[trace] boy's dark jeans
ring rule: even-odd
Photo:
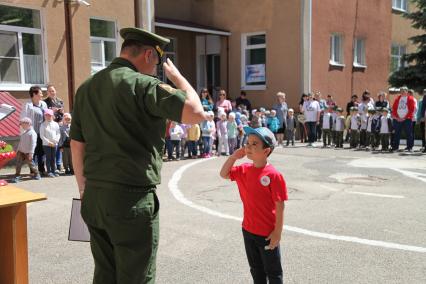
[[[269,245],[269,241],[265,240],[266,237],[256,235],[246,231],[247,230],[242,229],[243,233],[245,247],[246,253],[250,268],[250,271],[254,281],[254,284],[264,284],[268,283],[272,284],[279,283],[283,283],[283,272],[281,264],[280,248],[279,246],[272,250],[265,250],[265,246]]]

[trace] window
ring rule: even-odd
[[[164,61],[167,57],[168,58],[177,66],[177,56],[176,52],[177,48],[177,42],[176,38],[169,38],[170,41],[171,42],[164,47],[164,52],[163,59]],[[160,80],[169,84],[173,84],[167,78],[163,69],[163,67],[161,63],[157,68],[157,75]]]
[[[356,38],[354,42],[354,59],[353,66],[356,67],[366,67],[365,52],[365,40],[360,38]]]
[[[397,71],[398,70],[402,67],[405,66],[405,63],[402,58],[403,56],[406,52],[406,48],[405,46],[397,45],[392,45],[391,50],[391,62],[390,71],[393,72]]]
[[[43,47],[43,39],[41,25],[41,18],[40,11],[31,9],[0,5],[0,84],[16,85],[19,84],[44,84],[46,80]]]
[[[242,77],[242,89],[257,90],[262,90],[266,88],[266,33],[252,33],[250,34],[242,34],[242,71],[241,73]]]
[[[110,64],[112,60],[116,57],[117,53],[117,42],[116,37],[117,31],[115,22],[111,21],[107,21],[98,19],[90,19],[90,31],[91,53],[91,73],[93,74],[106,67]]]
[[[395,10],[406,12],[408,11],[407,0],[392,0],[392,8]]]
[[[339,34],[332,34],[330,38],[330,64],[333,65],[343,66],[344,62],[343,61],[343,36]]]

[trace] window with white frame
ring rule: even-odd
[[[401,67],[405,66],[405,62],[403,60],[403,56],[406,52],[406,47],[402,45],[398,45],[394,44],[391,48],[391,62],[390,71],[393,72],[394,72],[400,69]]]
[[[407,0],[392,0],[392,7],[394,10],[398,10],[401,11],[406,12],[408,11]]]
[[[266,33],[251,33],[249,34],[243,34],[242,37],[242,82],[242,89],[264,89],[266,86]]]
[[[90,21],[90,31],[91,53],[91,73],[93,74],[104,68],[108,66],[111,62],[117,55],[117,31],[115,21],[111,21],[96,19],[91,18]]]
[[[365,51],[365,39],[360,38],[356,38],[354,41],[354,60],[353,65],[356,67],[364,67],[366,66]]]
[[[343,57],[343,36],[340,34],[332,34],[330,38],[330,64],[333,65],[342,65],[344,64]]]
[[[0,5],[0,85],[7,85],[36,84],[43,84],[46,82],[43,40],[42,27],[40,11],[37,10],[12,6]]]
[[[176,38],[168,38],[171,42],[165,46],[164,49],[163,59],[168,58],[177,66],[178,66],[177,59],[177,52],[176,54],[177,48],[177,42]],[[157,68],[157,75],[160,80],[169,84],[171,84],[171,83],[167,78],[163,69],[163,68],[161,63]]]

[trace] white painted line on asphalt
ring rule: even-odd
[[[400,173],[408,177],[416,179],[426,183],[426,175],[421,173],[409,171],[396,168],[389,168]]]
[[[349,165],[356,167],[371,168],[381,168],[390,169],[398,172],[408,177],[416,179],[426,183],[426,174],[424,174],[407,170],[408,169],[419,170],[426,170],[426,162],[422,159],[418,159],[414,160],[408,159],[404,160],[400,159],[384,158],[364,158],[356,160],[350,162]],[[387,165],[392,165],[392,167],[388,167]]]
[[[382,194],[372,193],[362,192],[352,191],[342,190],[342,192],[352,194],[356,194],[370,196],[378,197],[391,198],[396,198],[398,199],[405,198],[404,196],[400,195],[392,195]],[[330,191],[337,192],[341,191],[340,190],[332,187],[323,185],[318,185],[321,187]]]
[[[356,194],[369,196],[380,197],[388,198],[392,198],[401,199],[406,197],[399,195],[389,195],[383,194],[369,193],[365,192],[349,191],[344,191],[347,193],[352,194]]]
[[[327,190],[335,192],[339,192],[341,190],[328,186],[322,185],[320,184],[319,186]]]
[[[284,228],[285,230],[306,235],[320,238],[350,242],[372,246],[416,252],[426,253],[426,248],[387,242],[371,240],[348,236],[342,236],[318,232],[308,230],[296,227],[285,225]],[[192,208],[211,215],[225,219],[229,219],[242,222],[242,217],[237,217],[219,212],[194,203],[186,198],[179,189],[178,184],[184,172],[189,168],[197,164],[207,161],[209,159],[203,159],[187,164],[179,168],[173,175],[168,184],[169,189],[173,195],[179,202]]]

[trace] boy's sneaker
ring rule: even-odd
[[[54,175],[55,177],[59,177],[60,175],[60,174],[55,172]]]
[[[13,183],[17,183],[21,181],[21,177],[19,176],[15,176],[17,177],[13,178],[11,182]]]
[[[34,176],[33,179],[36,180],[41,180],[41,178],[40,174],[38,174]]]
[[[55,176],[55,174],[53,173],[48,173],[48,175],[47,176],[51,178],[54,178]]]

